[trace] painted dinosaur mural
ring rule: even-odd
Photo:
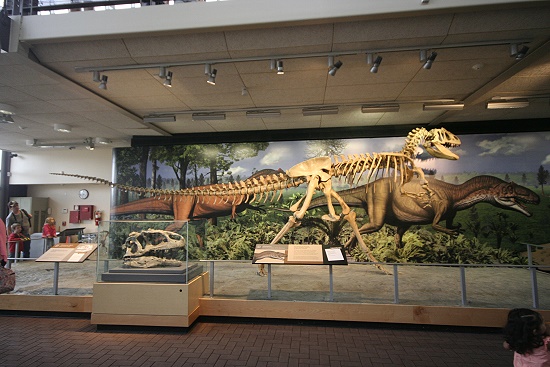
[[[351,189],[338,192],[348,206],[361,207],[367,211],[370,221],[358,229],[361,234],[373,233],[381,229],[385,223],[397,227],[396,240],[397,245],[402,246],[402,235],[413,225],[422,225],[431,224],[433,229],[451,235],[457,235],[461,225],[454,225],[453,221],[458,211],[467,209],[479,203],[488,203],[501,209],[517,211],[530,218],[531,214],[525,205],[530,204],[539,205],[540,199],[537,194],[525,187],[512,182],[506,182],[494,176],[481,175],[472,178],[462,184],[457,185],[448,183],[432,178],[427,179],[432,195],[403,195],[401,191],[409,193],[423,193],[422,183],[418,179],[414,179],[407,183],[401,184],[387,178],[381,178],[368,185],[364,185]],[[312,200],[310,209],[326,206],[326,198],[321,196]],[[443,220],[447,222],[445,226],[438,224]],[[352,238],[347,244],[352,244],[356,239]]]
[[[132,192],[141,193],[166,199],[171,196],[173,200],[183,202],[186,212],[197,203],[224,203],[238,206],[244,203],[250,203],[263,200],[267,201],[271,194],[271,200],[281,196],[284,189],[308,183],[305,197],[290,208],[293,212],[286,224],[270,243],[275,244],[293,227],[297,226],[307,210],[314,193],[318,190],[322,191],[327,199],[329,212],[323,219],[334,221],[339,220],[332,204],[332,199],[336,200],[342,208],[340,217],[349,222],[360,245],[371,261],[376,262],[376,260],[362,239],[356,221],[355,214],[333,188],[332,178],[345,178],[349,184],[359,182],[363,174],[367,171],[367,182],[377,177],[380,172],[383,177],[393,176],[393,181],[402,184],[409,181],[416,173],[420,178],[424,192],[415,195],[432,195],[423,173],[414,163],[418,146],[422,145],[427,152],[434,157],[455,160],[459,157],[447,148],[461,145],[460,139],[442,127],[428,131],[424,128],[416,128],[408,134],[403,149],[398,152],[378,153],[342,156],[311,158],[294,166],[285,173],[262,175],[235,183],[226,183],[176,190],[163,190],[128,186],[93,177],[73,174],[57,173],[53,174],[82,178],[106,184],[118,189]]]
[[[237,200],[183,200],[177,195],[172,194],[159,197],[157,196],[137,200],[116,206],[111,209],[111,215],[148,214],[158,214],[173,215],[174,223],[165,229],[169,231],[177,231],[181,229],[183,221],[197,219],[206,219],[224,216],[230,216],[233,220],[237,214],[247,209],[258,210],[263,210],[260,207],[253,205],[249,201]],[[282,170],[263,169],[257,172],[246,180],[250,180],[272,175],[283,174]],[[207,185],[194,188],[197,190],[208,191],[212,185]]]

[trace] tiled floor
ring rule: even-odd
[[[27,366],[57,367],[62,366],[151,366],[155,367],[200,366],[409,366],[465,367],[470,366],[512,366],[512,354],[502,349],[499,330],[407,326],[371,324],[304,322],[273,320],[200,319],[188,330],[177,329],[133,328],[96,328],[85,318],[39,317],[0,314],[0,367]]]

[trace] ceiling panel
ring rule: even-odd
[[[264,131],[286,129],[304,129],[431,124],[435,126],[449,122],[487,121],[506,119],[550,118],[550,2],[540,2],[533,6],[517,4],[479,9],[420,11],[413,14],[394,13],[366,20],[322,19],[316,21],[223,28],[174,31],[164,34],[130,34],[59,40],[43,39],[36,43],[21,44],[17,53],[0,54],[0,102],[16,107],[15,124],[0,124],[0,148],[15,151],[33,150],[24,143],[29,139],[58,139],[72,141],[99,134],[116,142],[117,146],[128,144],[132,136],[166,136],[172,134],[210,133],[233,131]],[[530,107],[514,110],[486,110],[485,103],[493,97],[524,97],[530,100]],[[462,111],[422,111],[423,100],[460,99],[466,106]],[[359,109],[362,104],[397,102],[402,105],[398,113],[362,114]],[[301,108],[335,104],[340,108],[337,115],[302,117]],[[252,119],[244,117],[247,110],[281,107],[281,117]],[[225,121],[193,121],[190,113],[198,111],[227,112]],[[520,60],[510,57],[510,43],[502,41],[523,40],[530,48],[526,57]],[[175,113],[178,122],[146,124],[141,120],[145,115]],[[377,73],[371,73],[365,51],[378,50],[383,59]],[[425,70],[419,56],[423,48],[439,53],[430,70]],[[99,89],[90,72],[81,68],[95,68],[108,77],[107,90]],[[159,64],[167,64],[173,75],[172,88],[166,88],[159,74]],[[218,71],[215,87],[206,83],[205,63],[210,63]],[[328,55],[344,63],[333,77],[328,74]],[[61,122],[73,126],[73,134],[61,134],[53,131],[52,124]],[[270,67],[272,59],[282,58],[285,74],[280,76]],[[185,7],[165,6],[166,16],[177,16]],[[148,68],[132,69],[128,65],[149,64]],[[132,22],[131,13],[125,13],[125,21]],[[155,14],[160,14],[164,8],[155,7]],[[101,13],[92,14],[101,20]]]

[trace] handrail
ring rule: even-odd
[[[141,0],[104,0],[102,1],[86,1],[78,3],[71,3],[52,5],[41,5],[32,7],[33,10],[38,11],[46,11],[55,10],[72,9],[92,7],[105,6],[123,5],[128,4],[141,3]],[[25,7],[22,9],[28,9],[31,7]]]
[[[394,303],[399,305],[399,286],[398,267],[401,266],[439,267],[460,268],[461,300],[462,307],[467,306],[467,296],[465,268],[480,268],[484,267],[497,268],[522,268],[530,271],[531,275],[531,288],[533,308],[538,309],[539,307],[538,287],[536,273],[537,269],[550,269],[550,265],[539,265],[533,264],[532,253],[532,247],[545,248],[550,248],[548,245],[539,245],[524,243],[520,244],[526,245],[528,254],[528,265],[498,264],[454,264],[432,263],[401,263],[379,262],[357,262],[351,261],[347,263],[350,265],[374,265],[389,266],[393,267],[394,281]],[[209,291],[211,299],[214,295],[214,268],[216,262],[225,262],[250,263],[250,260],[198,260],[209,263],[210,271],[210,287]],[[268,299],[271,299],[270,286],[268,292]],[[332,286],[330,299],[332,300]]]

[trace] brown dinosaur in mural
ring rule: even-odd
[[[173,216],[175,223],[166,228],[166,230],[173,231],[178,231],[183,225],[183,221],[198,219],[208,219],[216,217],[229,216],[234,219],[237,214],[247,209],[258,210],[264,210],[261,208],[251,204],[247,201],[241,200],[229,200],[229,197],[222,197],[217,200],[206,200],[199,198],[195,200],[183,199],[176,194],[168,194],[164,196],[152,197],[136,200],[123,204],[112,207],[111,212],[111,216],[138,214],[163,214]],[[246,180],[250,180],[269,175],[283,174],[282,170],[263,169],[257,172]],[[211,185],[205,185],[203,186],[195,187],[196,190],[209,190]]]
[[[397,244],[401,247],[403,234],[413,225],[420,225],[431,224],[432,228],[438,231],[452,235],[458,234],[460,226],[453,225],[453,221],[458,211],[467,209],[478,203],[488,203],[498,208],[520,212],[528,217],[532,215],[524,204],[539,204],[540,198],[537,194],[525,187],[512,182],[506,182],[494,176],[482,175],[471,178],[463,184],[456,185],[431,178],[427,179],[432,195],[414,195],[423,193],[422,183],[416,178],[402,185],[387,178],[381,178],[368,185],[361,186],[347,190],[339,191],[340,195],[350,207],[362,207],[367,211],[370,221],[358,229],[361,234],[373,233],[381,229],[385,223],[397,227],[396,240]],[[326,198],[322,196],[312,200],[310,208],[326,206]],[[438,224],[443,220],[447,221],[445,226]],[[347,244],[353,243],[353,238]]]

